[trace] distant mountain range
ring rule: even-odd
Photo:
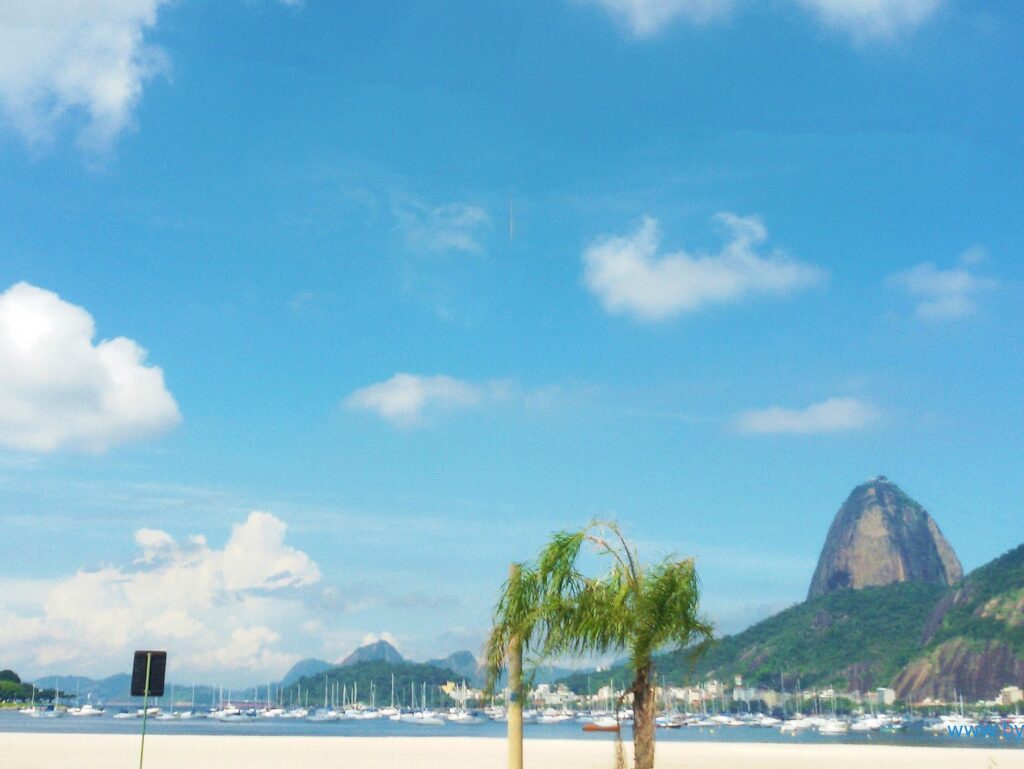
[[[424,696],[428,697],[428,704],[439,705],[448,703],[437,693],[437,687],[449,683],[459,683],[461,679],[454,671],[429,664],[404,661],[397,662],[380,659],[365,659],[345,665],[338,665],[312,676],[299,679],[285,693],[285,701],[289,702],[301,692],[304,703],[308,702],[310,706],[320,705],[326,701],[349,699],[358,694],[359,700],[365,703],[390,704],[393,690],[395,703],[402,705],[421,702]]]
[[[812,579],[807,600],[720,641],[695,665],[681,652],[662,655],[656,659],[660,678],[674,684],[742,675],[748,684],[790,688],[832,685],[864,691],[885,685],[893,686],[900,697],[918,700],[927,697],[951,699],[955,692],[972,699],[993,697],[1003,685],[1024,681],[1024,544],[963,577],[959,559],[927,511],[883,476],[855,488],[835,516]],[[339,664],[306,658],[289,670],[278,686],[297,687],[314,699],[322,695],[325,674],[329,685],[352,686],[389,698],[392,674],[402,697],[412,696],[414,686],[452,681],[478,687],[484,680],[477,659],[467,650],[423,663],[409,662],[387,641],[378,641],[356,649]],[[121,674],[98,680],[73,676],[45,676],[34,681],[39,688],[57,687],[67,693],[102,702],[126,702],[131,677]],[[581,693],[612,678],[625,683],[630,671],[622,663],[601,672],[547,666],[535,672],[535,683],[564,681]],[[197,703],[213,701],[215,687],[197,687]],[[179,687],[179,699],[191,691],[191,684]]]
[[[475,687],[482,683],[482,675],[475,657],[468,651],[455,652],[447,657],[422,663],[409,662],[388,642],[381,640],[358,648],[339,663],[331,663],[324,660],[309,658],[296,663],[273,688],[275,694],[278,687],[289,688],[301,683],[305,692],[323,692],[323,674],[331,681],[354,683],[363,678],[365,691],[369,691],[370,676],[366,678],[367,664],[397,666],[386,668],[372,667],[377,674],[383,670],[390,689],[389,675],[396,670],[418,681],[463,682]],[[130,674],[117,674],[100,680],[81,676],[61,675],[49,675],[38,678],[35,682],[37,688],[57,688],[69,696],[77,694],[82,702],[121,703],[130,701]],[[214,702],[219,695],[219,687],[199,684],[196,688],[196,702],[204,704]],[[258,684],[255,692],[253,687],[237,688],[233,690],[236,698],[251,696],[257,699],[266,697],[266,684]],[[182,702],[191,699],[192,685],[178,682],[177,701]],[[342,668],[358,668],[357,674],[346,676],[335,672]],[[165,699],[171,696],[171,683],[168,679],[165,692]]]
[[[312,658],[302,660],[294,665],[285,675],[280,682],[281,686],[286,687],[291,686],[303,678],[317,675],[336,666],[326,661]]]
[[[340,666],[352,665],[361,662],[379,661],[397,663],[403,662],[404,658],[390,643],[384,640],[380,640],[360,647],[356,649],[341,661]]]
[[[1001,687],[1024,681],[1024,544],[963,577],[959,560],[928,512],[883,475],[855,488],[835,517],[815,571],[807,600],[718,642],[695,664],[685,651],[657,657],[658,676],[676,685],[716,678],[730,683],[735,675],[743,675],[746,684],[791,689],[831,685],[863,691],[891,685],[900,697],[915,701],[928,697],[952,700],[957,693],[969,699],[993,698]],[[588,673],[578,673],[563,680],[577,691],[586,691]],[[622,665],[601,674],[604,683],[610,676],[624,682],[630,672]]]
[[[475,656],[470,651],[458,651],[442,659],[428,660],[425,664],[444,669],[448,669],[456,673],[460,680],[464,680],[468,685],[475,686],[482,685],[484,674]]]
[[[334,668],[348,666],[364,662],[402,663],[406,661],[394,646],[382,639],[356,649],[339,663],[334,664],[318,659],[306,659],[296,664],[282,679],[282,685],[287,686],[294,684],[301,678],[320,675]],[[455,673],[460,681],[464,680],[471,685],[478,685],[483,678],[477,659],[470,651],[457,651],[445,658],[427,660],[423,664]]]
[[[33,682],[37,688],[56,688],[63,693],[70,696],[78,694],[82,702],[90,700],[94,702],[125,701],[129,700],[130,684],[131,677],[129,673],[113,675],[102,679],[93,679],[86,677],[63,675],[51,675],[38,678]]]

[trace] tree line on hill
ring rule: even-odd
[[[0,702],[15,702],[20,703],[27,702],[33,699],[45,702],[53,701],[58,696],[62,698],[67,697],[64,692],[53,689],[37,689],[30,683],[24,683],[18,675],[11,669],[0,670]]]
[[[1023,544],[968,574],[950,587],[924,582],[902,582],[876,587],[839,590],[810,598],[736,634],[718,639],[696,663],[685,651],[660,655],[655,659],[660,683],[672,686],[694,685],[712,679],[731,683],[734,676],[742,676],[745,685],[795,692],[798,687],[869,691],[879,687],[893,687],[899,697],[916,702],[926,697],[950,700],[957,691],[970,700],[995,698],[1000,688],[1024,679],[1024,548]],[[613,681],[626,682],[632,674],[624,661],[605,671],[580,671],[559,680],[580,695]]]

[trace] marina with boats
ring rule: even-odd
[[[238,734],[277,734],[386,736],[459,734],[493,736],[504,734],[506,713],[500,705],[479,708],[423,706],[421,687],[419,700],[404,707],[388,705],[378,707],[347,698],[348,692],[340,693],[336,702],[329,697],[326,707],[280,707],[273,703],[233,702],[230,697],[210,708],[150,706],[147,714],[153,728],[185,729],[196,734],[224,734],[225,727]],[[964,745],[962,737],[985,733],[996,737],[984,743],[989,747],[1017,747],[1022,743],[1013,736],[1024,734],[1024,715],[947,713],[935,716],[909,713],[790,714],[786,719],[764,713],[690,713],[664,711],[655,720],[662,739],[702,740],[736,742],[827,741],[893,744]],[[0,712],[0,731],[36,731],[114,733],[138,729],[129,722],[142,718],[142,708],[102,707],[88,703],[75,707],[44,705]],[[577,710],[550,707],[525,709],[523,714],[528,736],[539,738],[594,738],[632,731],[631,711]]]

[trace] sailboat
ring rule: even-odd
[[[172,684],[170,701],[171,709],[169,713],[161,713],[156,716],[156,720],[166,721],[169,720],[175,720],[178,718],[178,714],[174,710],[174,684]]]
[[[340,720],[340,714],[333,709],[328,707],[329,688],[328,677],[324,676],[324,699],[323,708],[317,709],[313,714],[308,716],[307,720],[311,722],[327,722]]]
[[[272,696],[272,684],[268,682],[267,691],[267,700],[265,709],[259,712],[259,716],[266,718],[274,718],[283,716],[285,712],[284,708],[280,706],[274,706]],[[280,697],[280,686],[278,691]]]
[[[460,706],[455,707],[450,710],[446,719],[451,723],[458,725],[476,725],[484,723],[484,719],[469,712],[466,708],[466,702],[469,694],[464,680],[461,686]]]
[[[444,725],[445,721],[432,711],[427,709],[426,694],[426,682],[422,683],[421,709],[402,719],[405,722],[418,725],[433,726],[440,726]]]
[[[221,707],[210,714],[210,717],[222,722],[231,723],[245,722],[247,718],[238,707],[234,706],[231,702],[231,693],[228,689],[227,701],[224,705],[223,692],[221,688]]]
[[[57,678],[54,681],[54,696],[51,704],[43,710],[32,714],[34,715],[40,714],[44,717],[49,718],[54,718],[63,717],[67,714],[67,710],[62,708],[60,704],[60,693]]]
[[[389,707],[383,708],[379,710],[379,716],[390,718],[393,720],[398,720],[397,717],[400,716],[400,710],[395,705],[395,681],[394,672],[391,675],[391,694]]]
[[[281,717],[290,719],[297,718],[305,718],[309,715],[308,710],[302,706],[302,692],[301,683],[297,683],[297,694],[292,707],[285,712]]]
[[[31,701],[29,707],[25,708],[22,708],[19,712],[26,715],[35,716],[37,711],[35,703],[35,694],[36,690],[34,684],[32,684],[31,695]]]

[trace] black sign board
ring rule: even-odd
[[[131,684],[131,696],[146,696],[147,660],[149,665],[149,680],[148,695],[156,697],[163,696],[164,688],[167,654],[165,651],[135,651]]]

